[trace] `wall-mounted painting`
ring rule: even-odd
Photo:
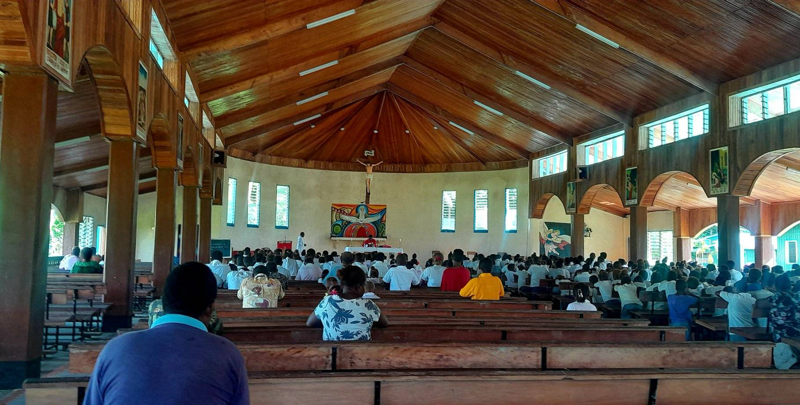
[[[625,175],[625,205],[633,205],[638,204],[638,167],[632,167],[630,168],[626,168]]]
[[[542,222],[539,233],[540,245],[540,254],[547,256],[569,257],[571,253],[571,229],[572,227],[570,223]]]
[[[386,205],[348,204],[331,204],[331,237],[358,238],[368,238],[370,235],[377,238],[386,238]]]
[[[567,182],[566,201],[566,213],[575,213],[577,205],[576,204],[576,182]]]
[[[710,150],[710,180],[711,178],[710,191],[710,195],[724,194],[729,192],[729,165],[728,146]]]
[[[71,88],[71,62],[73,27],[73,0],[47,0],[45,36],[44,65],[55,74],[64,85]]]
[[[147,139],[147,101],[148,79],[148,72],[141,60],[139,63],[138,80],[137,109],[136,129],[138,136],[142,139]]]

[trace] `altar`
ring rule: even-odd
[[[378,252],[386,254],[398,254],[403,253],[403,248],[387,248],[365,247],[346,247],[344,251],[346,252],[359,253],[363,253]]]

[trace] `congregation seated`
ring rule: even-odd
[[[107,343],[98,357],[85,393],[84,404],[135,403],[193,403],[216,404],[248,404],[250,400],[245,362],[237,347],[227,339],[207,333],[217,295],[217,280],[205,264],[189,262],[175,268],[167,277],[163,293],[163,314],[154,321],[150,329],[122,334]]]
[[[211,262],[207,265],[216,278],[218,288],[225,288],[227,281],[227,275],[231,272],[231,268],[227,265],[222,263],[223,259],[223,253],[218,250],[214,250],[211,255]]]
[[[304,264],[298,271],[296,278],[296,280],[307,281],[316,281],[320,278],[322,274],[322,270],[315,262],[315,258],[313,254],[308,254],[305,259]]]
[[[383,278],[383,282],[389,285],[391,291],[409,291],[412,285],[419,285],[420,281],[420,275],[410,268],[409,269],[408,256],[405,254],[400,254],[397,258],[397,264],[388,270],[386,274]]]
[[[505,293],[502,282],[499,278],[491,274],[493,266],[492,260],[488,259],[482,259],[479,264],[479,268],[482,273],[477,277],[470,280],[459,292],[460,296],[470,298],[474,300],[499,300]]]
[[[323,340],[328,341],[357,340],[371,340],[371,331],[373,326],[384,328],[388,326],[389,322],[378,306],[369,299],[364,299],[366,276],[360,268],[352,266],[341,269],[341,293],[326,296],[309,316],[306,323],[308,327],[323,329]]]
[[[590,297],[590,289],[586,284],[582,283],[578,283],[575,287],[575,302],[570,303],[567,307],[567,311],[597,311],[596,306],[586,300]]]
[[[365,292],[362,298],[375,300],[376,299],[380,299],[380,297],[375,294],[375,285],[372,281],[368,280],[365,283]]]
[[[80,247],[73,247],[70,254],[65,255],[63,259],[59,262],[59,270],[68,272],[72,272],[71,271],[73,267],[80,259],[81,250]]]
[[[442,277],[441,290],[444,291],[460,291],[470,281],[471,275],[470,271],[463,266],[464,257],[463,252],[459,249],[454,251],[452,258],[452,267],[445,270]]]
[[[80,253],[80,261],[76,262],[70,271],[70,273],[75,274],[103,274],[103,268],[98,261],[92,260],[94,255],[94,250],[91,248],[83,248]]]
[[[242,308],[276,308],[279,300],[284,297],[284,291],[281,281],[276,278],[269,277],[268,272],[274,276],[278,274],[275,263],[269,263],[272,271],[269,271],[267,266],[262,265],[255,267],[254,272],[255,276],[244,279],[237,293],[237,297],[242,300]]]

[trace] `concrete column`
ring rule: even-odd
[[[637,206],[630,206],[630,249],[629,256],[631,260],[647,259],[647,207]]]
[[[172,268],[174,254],[175,238],[176,211],[175,207],[177,184],[177,172],[172,168],[157,169],[157,197],[155,224],[154,253],[153,264],[155,295],[160,298],[167,277]]]
[[[689,234],[689,211],[678,207],[673,213],[673,229],[674,241],[675,261],[691,261],[691,237]]]
[[[107,239],[104,278],[107,290],[104,301],[112,305],[103,317],[103,331],[115,331],[120,328],[130,328],[133,314],[133,298],[136,222],[138,195],[138,174],[139,145],[131,139],[118,139],[110,142],[110,149],[106,224],[107,230]]]
[[[210,195],[206,197],[201,195],[200,202],[200,219],[199,234],[198,261],[204,263],[210,262],[211,226],[212,202],[212,198]]]
[[[735,261],[737,268],[742,269],[742,264],[740,261],[740,223],[739,200],[739,196],[719,196],[717,200],[718,240],[719,246],[719,263],[724,264],[729,260]]]
[[[198,188],[195,186],[184,186],[183,195],[183,223],[180,255],[180,262],[183,263],[197,260],[196,256],[197,230],[197,220]]]
[[[764,265],[775,265],[775,247],[772,242],[772,236],[766,235],[754,236],[755,259],[755,263],[758,268]]]
[[[57,97],[57,82],[46,75],[5,74],[3,81],[2,120],[0,126],[0,246],[0,389],[20,388],[23,379],[40,377],[46,284],[46,263],[48,252],[49,222],[53,191],[52,185]]]
[[[583,214],[571,214],[572,221],[571,252],[572,257],[582,256],[585,255],[585,239],[584,235],[585,217]]]

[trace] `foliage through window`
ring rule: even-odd
[[[709,105],[706,104],[679,114],[650,124],[646,126],[648,138],[648,144],[650,148],[656,147],[692,137],[703,135],[709,132],[709,126],[710,112]]]
[[[64,223],[58,218],[54,209],[51,209],[50,222],[50,230],[49,251],[48,256],[58,256],[62,255],[64,251],[63,248]]]
[[[82,221],[79,225],[78,240],[78,245],[82,248],[95,246],[94,231],[94,217],[84,216]]]
[[[506,188],[505,191],[505,224],[504,228],[506,233],[517,233],[517,188]]]
[[[584,149],[585,164],[589,165],[624,156],[624,131],[620,131],[588,142],[581,145]]]
[[[227,207],[227,226],[233,227],[235,224],[236,198],[237,181],[233,178],[229,178],[228,181]]]
[[[673,231],[648,231],[648,258],[650,263],[660,262],[666,257],[668,263],[673,261]]]
[[[276,210],[276,229],[289,229],[289,218],[290,196],[290,187],[283,185],[277,185]]]
[[[474,190],[474,233],[484,233],[488,232],[488,190]]]
[[[247,223],[247,227],[258,227],[260,220],[260,183],[253,182],[249,182],[248,189],[248,202]]]
[[[756,93],[751,94],[752,91],[740,95],[742,106],[742,124],[752,123],[776,117],[791,112],[800,110],[800,79],[789,83],[778,83],[766,88],[758,88]]]
[[[442,198],[442,209],[441,232],[455,232],[456,224],[456,191],[443,191]]]
[[[543,157],[538,160],[538,177],[544,177],[559,173],[565,172],[567,169],[567,151],[563,151],[555,154]]]

